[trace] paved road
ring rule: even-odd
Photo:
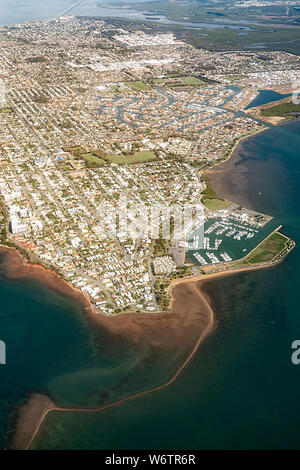
[[[72,10],[81,4],[84,0],[78,0],[78,1],[71,5],[66,9],[58,15],[57,14],[57,18],[58,18],[67,14]]]

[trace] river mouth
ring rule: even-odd
[[[204,28],[213,29],[222,29],[227,28],[236,30],[255,31],[255,29],[250,26],[245,26],[242,21],[239,25],[238,23],[229,21],[222,23],[219,19],[215,19],[211,22],[198,22],[180,21],[170,20],[164,15],[152,10],[139,11],[125,7],[116,7],[111,4],[104,4],[108,6],[102,6],[102,4],[96,4],[88,6],[82,5],[74,10],[74,14],[81,16],[93,16],[117,18],[132,19],[146,21],[154,21],[161,24],[168,25],[179,25],[189,29],[200,29]]]

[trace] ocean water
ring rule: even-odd
[[[291,342],[300,337],[299,286],[300,254],[297,246],[290,256],[279,266],[207,283],[206,289],[211,297],[217,320],[217,329],[200,348],[193,361],[173,385],[165,390],[100,413],[90,414],[50,413],[33,447],[41,449],[73,449],[191,448],[208,449],[223,448],[286,449],[299,447],[300,410],[298,404],[298,392],[300,385],[300,367],[291,364]],[[94,406],[115,397],[119,397],[161,382],[174,370],[178,357],[143,348],[138,349],[125,339],[117,340],[101,328],[95,328],[74,301],[50,290],[45,285],[33,280],[7,280],[3,268],[0,274],[0,338],[7,343],[7,365],[0,365],[0,448],[8,448],[18,406],[25,402],[32,391],[50,395],[58,404],[69,406]],[[300,160],[300,122],[293,122],[279,128],[275,128],[245,141],[231,161],[225,164],[221,183],[217,181],[224,197],[275,217],[283,226],[283,231],[300,244],[300,197],[299,192]],[[70,0],[0,0],[0,24],[52,17],[71,4]]]
[[[36,21],[54,17],[57,15],[74,2],[70,0],[50,0],[46,1],[42,0],[0,0],[0,24],[12,24],[21,23],[27,21]]]
[[[76,0],[0,0],[0,24],[13,24],[22,23],[28,21],[36,21],[54,18],[72,5],[76,3]],[[83,0],[82,3],[70,11],[70,14],[81,15],[85,16],[122,17],[141,19],[145,19],[145,15],[141,12],[132,10],[133,11],[128,11],[116,8],[104,7],[97,7],[97,1],[89,0]],[[109,0],[109,4],[114,5],[114,3],[120,4],[124,3],[128,3],[127,0]],[[147,0],[138,0],[139,2],[145,1]],[[131,0],[132,3],[137,0]]]
[[[21,23],[27,21],[35,21],[54,18],[70,6],[76,3],[75,0],[0,0],[0,24],[10,24]],[[152,14],[132,9],[114,7],[114,4],[124,4],[128,3],[126,0],[110,0],[107,4],[104,0],[99,7],[97,0],[83,0],[81,4],[75,7],[70,13],[83,16],[96,16],[105,18],[109,17],[133,19],[146,21]],[[165,15],[159,15],[155,17],[156,22],[164,24],[174,24],[183,25],[188,28],[226,28],[242,30],[252,30],[253,28],[243,25],[243,21],[238,25],[234,22],[230,22],[223,24],[217,22],[213,23],[194,23],[169,20]],[[132,0],[130,4],[136,1],[142,2],[148,0]],[[153,5],[159,0],[153,0]]]
[[[165,352],[150,348],[147,344],[135,345],[126,338],[117,338],[95,324],[93,320],[85,315],[83,308],[72,299],[49,288],[37,280],[29,279],[7,279],[4,262],[6,258],[2,255],[0,259],[0,339],[6,343],[6,365],[0,364],[0,449],[9,448],[17,417],[18,407],[26,402],[33,391],[50,396],[60,406],[91,407],[98,407],[103,404],[162,383],[176,370],[185,352],[172,351],[170,356]]]
[[[250,103],[248,105],[245,109],[249,109],[253,107],[260,106],[264,105],[268,103],[278,101],[288,97],[292,95],[290,93],[286,94],[276,92],[272,90],[268,90],[266,89],[264,90],[259,90],[259,93],[255,99]]]
[[[173,385],[162,391],[133,401],[103,412],[91,414],[53,413],[49,415],[32,447],[40,449],[145,449],[149,448],[162,449],[291,449],[300,447],[299,440],[300,411],[298,403],[298,392],[300,385],[300,367],[291,363],[291,341],[300,338],[299,290],[300,268],[299,250],[297,246],[287,259],[278,266],[255,272],[249,272],[207,283],[205,288],[211,297],[217,320],[217,329],[203,344],[192,362]],[[225,164],[222,178],[229,183],[223,187],[224,195],[255,209],[269,213],[278,218],[283,225],[283,231],[300,244],[300,196],[299,192],[300,158],[299,152],[300,126],[299,120],[254,136],[240,145],[232,161]]]

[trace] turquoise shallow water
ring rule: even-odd
[[[107,411],[90,415],[69,413],[49,415],[34,445],[35,448],[65,449],[72,448],[120,449],[141,448],[199,448],[203,449],[226,448],[299,448],[298,430],[300,422],[300,410],[298,404],[298,390],[300,386],[300,368],[291,364],[291,342],[300,337],[299,292],[299,250],[297,246],[290,256],[280,265],[263,271],[247,273],[207,284],[206,288],[211,296],[218,324],[217,330],[202,346],[193,361],[175,383],[166,390]],[[120,341],[86,319],[79,306],[69,299],[32,280],[6,280],[3,270],[0,279],[0,338],[7,342],[7,365],[0,367],[0,448],[8,447],[16,413],[16,405],[24,403],[32,391],[49,394],[59,405],[90,407],[161,382],[172,373],[180,355],[173,352],[167,356],[146,346],[138,349],[125,339]],[[248,207],[273,215],[283,226],[283,231],[294,239],[299,246],[300,239],[299,154],[300,122],[294,122],[285,126],[268,131],[244,141],[238,152],[223,168],[222,181],[222,195]]]
[[[159,384],[175,370],[182,353],[174,351],[172,355],[168,356],[156,350],[150,350],[146,343],[137,347],[126,339],[113,336],[84,315],[82,308],[71,299],[50,289],[45,285],[33,279],[8,280],[5,276],[4,263],[0,267],[0,339],[6,343],[6,365],[0,365],[0,448],[8,448],[17,415],[17,406],[25,403],[32,392],[47,394],[60,406],[95,407],[137,391],[147,389],[154,384]]]
[[[265,271],[247,273],[208,284],[218,323],[218,329],[203,345],[193,361],[174,384],[164,391],[98,414],[51,414],[34,444],[35,448],[63,449],[68,448],[124,449],[141,448],[199,448],[203,449],[226,448],[299,448],[300,411],[298,404],[298,392],[300,385],[300,366],[293,366],[290,361],[292,340],[300,338],[299,289],[299,251],[298,246],[283,264]],[[167,357],[145,348],[138,350],[127,341],[118,341],[102,329],[96,329],[85,319],[79,305],[33,280],[6,280],[3,271],[0,277],[0,338],[7,342],[7,366],[0,366],[0,448],[8,448],[16,413],[16,405],[24,403],[32,391],[49,394],[59,405],[92,406],[160,382],[174,370],[178,357]],[[253,209],[273,215],[284,227],[284,232],[300,243],[299,149],[300,123],[295,122],[251,138],[239,150],[239,157],[228,164],[222,176],[224,196]],[[71,3],[71,0],[43,2],[43,9],[35,7],[41,0],[15,1],[0,0],[2,24],[52,16]]]
[[[300,421],[300,410],[298,404],[298,392],[300,385],[300,368],[291,364],[291,342],[300,338],[299,292],[299,251],[297,247],[290,256],[278,266],[207,283],[206,290],[211,296],[218,323],[217,331],[204,343],[193,361],[173,385],[163,391],[104,412],[90,415],[66,413],[49,415],[33,447],[58,449],[73,448],[118,449],[147,448],[254,449],[287,449],[300,447],[298,432]],[[228,184],[224,184],[224,196],[276,217],[283,223],[285,233],[289,234],[299,244],[300,239],[299,152],[300,122],[293,122],[281,128],[271,130],[245,141],[239,149],[239,157],[235,156],[225,167],[223,177],[227,174]]]

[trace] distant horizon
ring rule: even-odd
[[[1,10],[0,19],[0,25],[11,25],[34,21],[41,21],[54,18],[76,2],[72,0],[50,0],[46,3],[42,0],[27,0],[23,1],[17,0],[0,0],[0,6]],[[88,7],[90,7],[94,10],[96,4],[101,2],[87,0],[83,0],[82,4],[74,8],[70,14],[89,14],[92,16],[93,11],[87,12]],[[85,8],[86,11],[78,11],[79,8]],[[114,0],[110,0],[106,3],[114,3]],[[118,0],[118,3],[122,3],[123,0]],[[133,0],[129,3],[134,3],[135,0]]]

